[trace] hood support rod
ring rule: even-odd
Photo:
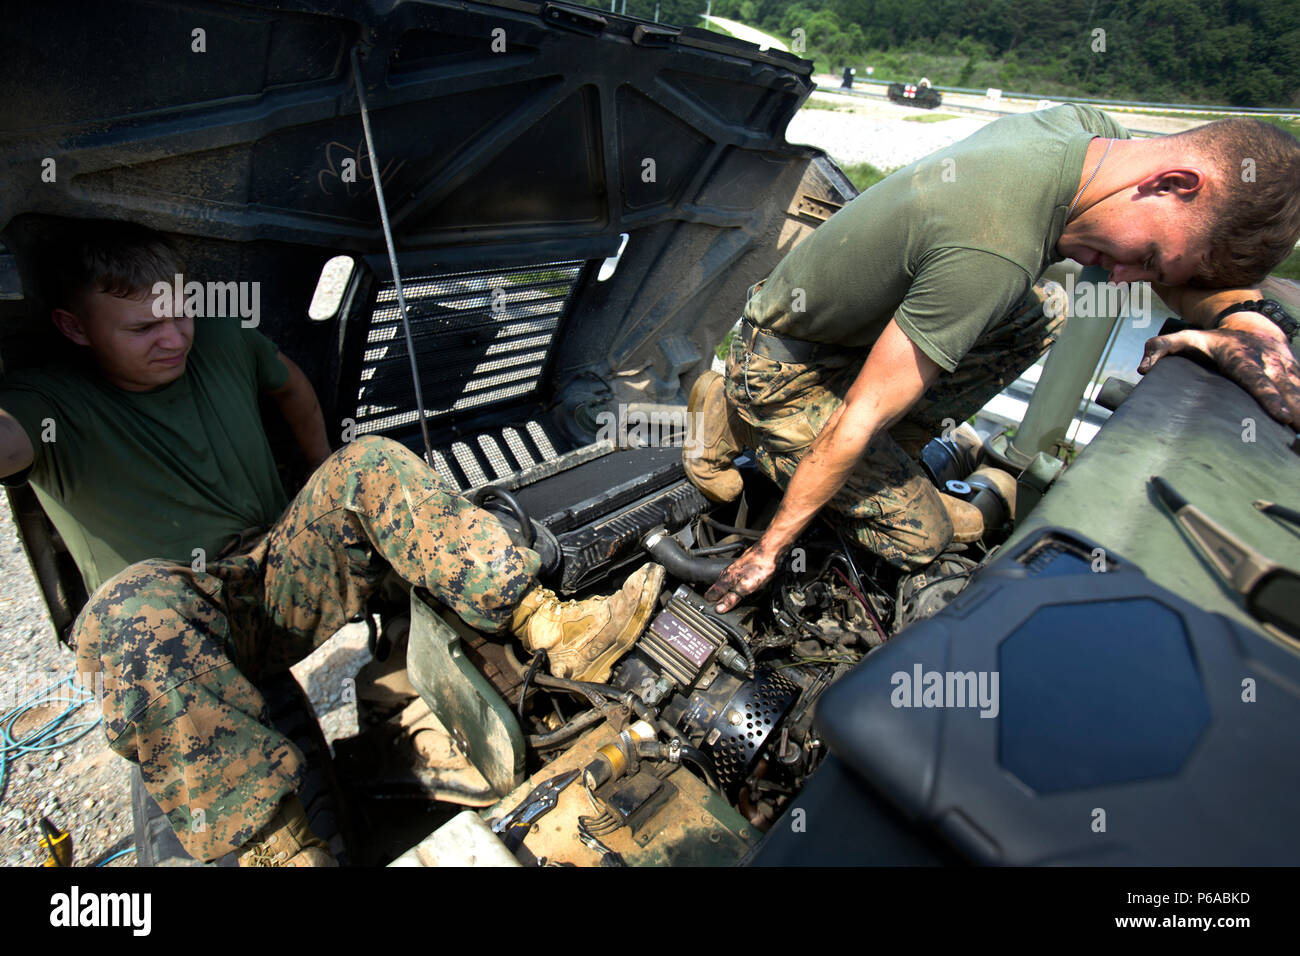
[[[379,211],[408,352],[426,464],[433,468],[433,459],[419,374],[409,322],[407,307],[395,252],[395,248],[373,140],[367,105],[365,98],[357,49],[353,47],[351,51],[352,69]]]

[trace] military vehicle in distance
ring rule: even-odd
[[[927,109],[937,108],[942,102],[942,94],[931,86],[928,79],[922,78],[918,84],[905,84],[897,82],[889,84],[887,95],[892,102]]]

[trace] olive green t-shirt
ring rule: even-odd
[[[853,199],[786,256],[746,304],[745,316],[761,328],[808,341],[859,347],[872,345],[893,316],[911,341],[942,368],[951,372],[991,321],[1009,313],[1047,266],[1061,258],[1054,250],[1078,187],[1087,146],[1093,137],[1128,138],[1128,132],[1096,108],[1074,104],[1002,118],[961,141],[902,168]]]
[[[194,340],[182,377],[151,392],[128,392],[106,382],[91,361],[76,360],[43,368],[18,370],[0,382],[0,407],[14,416],[26,431],[36,455],[27,476],[47,514],[65,541],[90,592],[130,564],[152,557],[191,563],[197,547],[211,560],[242,530],[272,525],[288,504],[259,415],[258,392],[283,386],[289,377],[273,343],[255,330],[243,328],[237,318],[195,318]]]

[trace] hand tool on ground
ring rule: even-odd
[[[73,845],[70,831],[59,830],[48,818],[42,816],[40,822],[43,835],[40,840],[40,846],[50,854],[50,858],[43,863],[44,867],[71,867]]]

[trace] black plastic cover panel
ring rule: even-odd
[[[550,347],[538,350],[522,326],[517,344],[529,370],[454,338],[450,361],[491,366],[488,376],[434,376],[423,354],[420,372],[435,413],[460,423],[475,416],[487,391],[498,402],[548,396],[559,378],[598,377],[629,393],[616,400],[669,402],[684,394],[743,305],[746,287],[766,275],[790,246],[856,193],[820,150],[786,142],[785,126],[812,89],[811,61],[692,27],[660,25],[559,3],[437,0],[116,0],[51,0],[7,10],[0,51],[6,96],[0,104],[0,227],[2,240],[24,270],[54,222],[97,217],[134,220],[170,235],[198,278],[260,283],[262,330],[305,370],[329,415],[392,435],[416,417],[404,391],[401,348],[388,348],[389,369],[361,362],[373,313],[393,282],[375,194],[381,183],[403,275],[450,278],[564,271],[544,317],[557,323]],[[36,338],[50,331],[30,300],[0,300],[0,355],[7,370],[44,360]],[[323,264],[337,254],[352,254],[363,264],[345,312],[330,322],[310,323],[305,314]],[[364,92],[376,151],[373,162],[366,149],[358,87]]]
[[[744,213],[784,168],[736,144],[807,158],[814,151],[786,146],[779,134],[811,86],[809,62],[696,29],[664,28],[661,43],[637,43],[635,19],[596,15],[600,29],[576,32],[550,15],[562,5],[519,2],[454,3],[441,0],[264,2],[125,0],[51,0],[9,9],[0,44],[7,93],[0,104],[0,227],[21,211],[133,218],[165,231],[240,239],[273,238],[366,252],[379,240],[374,181],[382,181],[397,235],[418,246],[600,233],[615,239],[635,223],[679,216],[719,167],[746,192],[730,211]],[[374,169],[366,155],[352,65],[355,49],[369,106],[378,162]]]
[[[1054,604],[1038,609],[1000,644],[998,659],[1000,680],[999,762],[1035,792],[1048,793],[1174,775],[1180,770],[1209,721],[1209,710],[1182,618],[1154,599]],[[1141,645],[1141,654],[1133,654],[1135,642]]]
[[[874,653],[824,695],[817,709],[816,726],[833,753],[900,812],[974,862],[1016,864],[1179,865],[1294,864],[1300,861],[1300,828],[1293,797],[1300,786],[1300,656],[1250,628],[1204,611],[1154,584],[1134,566],[1108,551],[1111,570],[1100,573],[1068,554],[1046,563],[1074,573],[1044,573],[1044,565],[1017,561],[1047,535],[1074,542],[1068,552],[1090,555],[1096,545],[1055,529],[1044,529],[989,566],[939,615],[913,626]]]

